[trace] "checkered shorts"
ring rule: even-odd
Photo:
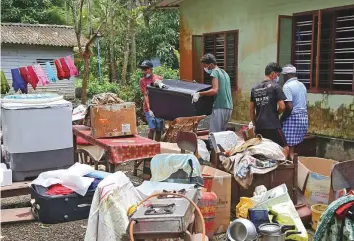
[[[283,131],[287,142],[290,147],[295,146],[302,142],[307,132],[308,128],[308,117],[307,113],[298,113],[296,114],[291,114],[291,115],[283,124]]]

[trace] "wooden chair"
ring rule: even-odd
[[[163,143],[164,142],[170,142],[175,143],[177,140],[177,134],[182,131],[187,132],[192,132],[196,133],[200,121],[206,117],[204,114],[204,116],[186,117],[177,118],[174,120],[169,122],[167,130],[162,138]]]
[[[84,164],[93,165],[96,171],[97,169],[98,171],[98,165],[101,164],[105,166],[105,171],[108,172],[109,170],[109,166],[108,161],[105,160],[105,159],[101,161],[95,159],[87,150],[83,149],[76,149],[75,152],[76,156],[76,160],[80,163]]]
[[[181,153],[185,153],[187,151],[194,153],[195,156],[198,156],[198,140],[197,135],[193,132],[186,132],[182,131],[177,134],[176,143],[177,141],[177,146],[181,149]]]
[[[347,193],[350,189],[354,188],[354,160],[349,160],[351,161],[346,161],[335,164],[331,172],[331,185],[329,197],[329,203],[333,202],[335,199],[335,192],[345,189],[346,189]]]

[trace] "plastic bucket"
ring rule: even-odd
[[[323,212],[327,209],[328,205],[320,204],[316,204],[311,206],[312,216],[312,229],[316,231],[317,229],[318,223]]]

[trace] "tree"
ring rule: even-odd
[[[30,0],[32,1],[24,0],[1,0],[1,22],[25,23],[29,23],[33,24],[37,23],[46,24],[56,24],[60,25],[65,24],[70,24],[70,22],[67,18],[67,11],[65,7],[65,0],[55,0],[51,1],[43,0]]]
[[[90,66],[91,46],[95,39],[100,36],[100,28],[104,22],[102,20],[96,32],[92,34],[87,42],[83,48],[81,41],[83,25],[83,9],[85,0],[69,0],[69,5],[72,11],[74,26],[75,31],[77,40],[77,45],[79,52],[82,57],[84,61],[84,67],[82,83],[82,90],[81,103],[86,105],[87,99],[87,92],[88,82],[90,70]]]

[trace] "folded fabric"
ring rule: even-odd
[[[59,62],[59,60],[55,60],[54,62],[57,70],[57,75],[59,80],[61,80],[65,79],[65,73],[61,66]]]
[[[28,72],[26,67],[22,67],[20,68],[19,69],[20,73],[26,84],[30,84],[31,82],[31,76],[29,74],[29,72]]]
[[[60,58],[59,60],[62,68],[64,72],[64,75],[65,79],[70,79],[71,75],[70,74],[70,70],[67,64],[68,63],[66,63],[64,58]]]
[[[10,87],[7,80],[5,75],[3,71],[1,71],[1,94],[5,94],[9,92],[10,88]]]
[[[39,80],[38,83],[39,86],[45,86],[49,84],[49,81],[45,73],[42,68],[39,64],[35,64],[33,67],[34,70]]]
[[[94,178],[85,177],[83,176],[95,170],[91,166],[84,164],[79,163],[75,163],[74,165],[67,169],[63,169],[51,171],[43,172],[30,184],[33,185],[39,185],[45,187],[49,187],[55,184],[60,184],[70,189],[84,197],[91,184],[94,180]]]
[[[38,77],[35,72],[32,66],[27,66],[27,68],[28,72],[31,77],[31,79],[30,83],[33,89],[35,90],[37,86],[37,84],[39,81]]]
[[[45,63],[48,76],[49,80],[53,82],[56,82],[57,80],[57,78],[53,70],[49,61]]]
[[[16,93],[19,90],[21,90],[22,93],[27,93],[27,83],[26,85],[25,81],[20,74],[19,70],[17,69],[11,69],[12,77],[12,86]]]
[[[64,185],[59,184],[55,184],[51,186],[50,186],[46,193],[48,195],[68,195],[73,193],[74,191],[72,189],[62,186]]]
[[[89,177],[97,179],[101,179],[101,180],[110,175],[111,173],[106,172],[102,171],[98,171],[96,170],[94,171],[89,173],[84,176]]]
[[[89,190],[95,190],[96,189],[98,185],[103,179],[94,179],[94,180],[91,184],[89,188]]]
[[[340,220],[344,220],[346,216],[349,209],[353,206],[354,206],[354,202],[350,202],[348,203],[347,203],[338,208],[335,212],[335,214],[336,218]]]
[[[193,172],[191,177],[197,177],[201,176],[201,171],[200,164],[198,160],[194,155],[190,154],[158,154],[153,157],[150,164],[151,172],[151,181],[156,182],[164,181],[170,177],[174,173],[181,169],[188,174],[189,177],[192,170],[188,160],[192,160]]]
[[[76,77],[79,75],[78,71],[75,65],[73,60],[72,59],[70,55],[66,57],[66,58],[68,65],[68,66],[70,70],[70,75]]]

